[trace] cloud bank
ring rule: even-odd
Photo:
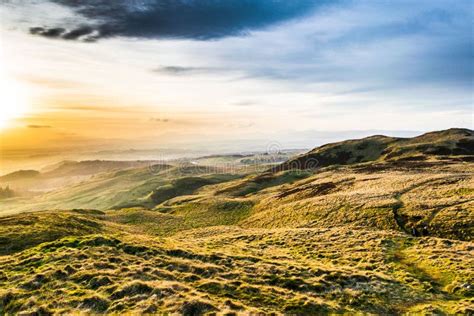
[[[216,39],[228,36],[244,34],[250,30],[262,28],[308,14],[315,8],[331,2],[326,0],[317,1],[307,0],[165,0],[118,0],[114,1],[102,0],[50,0],[55,3],[72,9],[76,14],[86,19],[89,23],[72,26],[69,30],[66,26],[33,26],[29,29],[31,34],[52,38],[60,38],[68,40],[75,40],[79,39],[91,41],[106,37],[120,36],[142,38],[184,38],[200,40],[207,40]]]

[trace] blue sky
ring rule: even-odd
[[[137,134],[144,139],[163,140],[171,135],[180,139],[220,139],[239,136],[247,138],[291,136],[306,131],[392,130],[405,131],[423,131],[453,127],[473,128],[473,1],[408,1],[212,0],[138,0],[134,1],[50,0],[6,1],[1,5],[4,78],[12,78],[28,92],[28,107],[17,120],[20,125],[49,125],[48,132],[75,135],[85,138],[108,137],[128,138]],[[102,127],[93,132],[85,132],[83,125],[102,118]],[[116,125],[127,127],[117,133]]]

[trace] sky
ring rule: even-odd
[[[323,143],[330,134],[346,138],[363,134],[382,133],[400,135],[457,127],[473,128],[473,87],[474,73],[473,24],[474,0],[375,1],[371,0],[198,0],[1,0],[0,10],[0,145],[4,153],[9,150],[32,152],[36,150],[91,148],[152,148],[161,146],[208,145],[234,142],[243,148],[255,140],[278,141],[285,147],[311,147]]]

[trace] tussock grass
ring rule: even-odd
[[[420,310],[428,311],[434,308],[441,311],[462,313],[469,310],[468,300],[473,294],[466,285],[472,280],[473,245],[467,242],[433,238],[411,238],[399,232],[361,229],[355,230],[348,226],[329,228],[269,229],[244,229],[233,226],[208,227],[183,231],[171,237],[157,239],[145,234],[129,233],[104,217],[98,220],[106,227],[107,233],[61,238],[0,257],[0,309],[3,313],[36,312],[68,313],[72,312],[101,313],[194,313],[227,312],[244,313],[271,312],[304,315],[313,315],[333,313],[366,313],[389,314]]]

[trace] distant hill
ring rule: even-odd
[[[49,178],[53,178],[75,176],[81,176],[92,175],[104,172],[108,172],[133,168],[148,167],[160,162],[149,160],[131,161],[94,160],[75,161],[67,160],[42,168],[40,171],[34,170],[19,170],[0,177],[0,181],[18,181],[41,177],[44,179]]]
[[[10,181],[14,181],[30,179],[38,177],[40,174],[40,172],[35,170],[20,170],[5,175],[0,177],[0,182]]]
[[[20,170],[0,177],[0,185],[9,185],[15,192],[18,197],[30,198],[39,194],[45,193],[72,186],[102,174],[118,172],[125,172],[131,169],[140,170],[145,169],[145,174],[149,174],[161,166],[157,161],[120,161],[98,160],[87,160],[85,161],[63,161],[43,168],[39,171],[33,170]]]
[[[273,171],[280,171],[294,169],[312,169],[318,167],[324,167],[332,165],[343,165],[366,162],[377,161],[394,161],[405,160],[414,161],[427,160],[431,158],[451,156],[470,156],[474,155],[474,131],[467,129],[454,128],[446,130],[427,133],[413,138],[399,138],[377,135],[355,140],[350,140],[328,144],[318,147],[305,154],[296,157],[274,168]]]
[[[42,170],[42,174],[46,177],[50,178],[53,177],[75,176],[82,175],[91,175],[103,172],[108,172],[133,168],[146,167],[158,163],[155,161],[122,161],[100,160],[86,160],[84,161],[65,161],[46,167]]]

